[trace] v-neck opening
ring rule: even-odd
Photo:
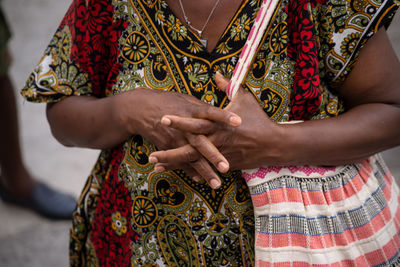
[[[170,7],[167,1],[163,0],[165,3],[165,9],[168,13],[172,14],[174,18],[186,27],[192,38],[194,37],[194,38],[201,46],[204,50],[203,51],[207,57],[208,58],[212,58],[216,53],[217,48],[220,46],[222,41],[236,20],[246,6],[251,0],[243,0],[241,4],[240,4],[238,8],[229,21],[229,23],[225,26],[224,30],[217,40],[217,42],[211,51],[208,51],[207,47],[206,47],[202,44],[201,39],[195,32],[194,30],[189,27],[186,23],[180,19]],[[254,19],[253,18],[251,25],[254,21]]]

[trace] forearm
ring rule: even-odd
[[[400,109],[398,106],[386,104],[365,104],[353,108],[347,112],[336,118],[314,121],[308,121],[300,124],[283,126],[284,140],[283,157],[289,165],[339,165],[357,162],[369,156],[395,146],[400,145]]]
[[[357,162],[373,154],[395,146],[400,145],[400,77],[399,73],[400,65],[384,29],[380,29],[362,49],[357,63],[342,86],[338,89],[338,93],[342,98],[348,108],[347,112],[336,118],[306,122],[301,125],[288,125],[291,129],[287,135],[289,145],[293,147],[290,161],[294,164],[335,165]]]
[[[61,143],[66,146],[86,147],[90,148],[101,149],[110,148],[119,144],[129,137],[129,133],[123,128],[116,112],[116,96],[98,99],[94,97],[84,96],[72,96],[54,104],[49,104],[47,108],[47,116],[53,136]]]

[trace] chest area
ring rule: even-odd
[[[199,99],[215,106],[223,108],[229,103],[225,93],[218,89],[214,79],[215,72],[220,71],[227,78],[231,77],[255,19],[258,1],[247,1],[233,16],[214,48],[211,52],[202,44],[200,38],[170,9],[165,1],[157,1],[151,4],[146,1],[130,1],[125,12],[116,12],[116,17],[127,19],[128,26],[119,40],[119,46],[120,54],[117,60],[122,67],[111,93],[115,94],[139,87],[178,92],[192,95]],[[266,113],[274,120],[287,120],[290,107],[290,96],[295,73],[294,60],[288,56],[289,35],[287,21],[287,15],[284,11],[284,3],[280,2],[265,33],[244,81],[243,86],[252,93]]]

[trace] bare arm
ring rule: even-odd
[[[344,164],[358,161],[368,156],[392,147],[400,145],[400,64],[384,29],[381,29],[365,46],[360,53],[358,62],[339,91],[345,101],[348,111],[339,117],[335,118],[317,121],[311,121],[298,125],[288,126],[288,151],[290,146],[297,147],[299,152],[291,154],[291,161],[295,164]]]
[[[129,132],[123,126],[115,111],[117,108],[115,103],[119,101],[115,98],[107,98],[99,99],[95,97],[85,96],[71,96],[57,103],[48,104],[46,112],[48,121],[50,125],[53,136],[63,145],[68,146],[85,147],[99,149],[111,148],[121,143],[130,136]]]

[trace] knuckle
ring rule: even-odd
[[[202,146],[203,142],[203,137],[202,139],[200,135],[194,135],[196,136],[191,136],[190,139],[191,146],[192,144],[193,146],[198,148],[198,147]]]
[[[196,160],[192,162],[191,163],[194,169],[198,172],[203,176],[207,173],[207,169],[203,161],[199,159]]]
[[[212,132],[214,129],[215,128],[214,123],[213,123],[209,121],[204,121],[200,126],[199,124],[199,129],[202,130],[204,131],[202,132]]]
[[[201,114],[204,107],[202,106],[204,105],[195,105],[191,107],[191,108],[192,117],[201,117],[201,115],[199,114]]]
[[[211,114],[213,111],[213,106],[210,105],[206,107],[205,111],[207,114]]]
[[[211,154],[208,158],[208,160],[214,164],[218,164],[221,160],[220,156],[217,154]]]
[[[173,151],[166,150],[168,151],[162,150],[164,151],[160,151],[159,155],[157,157],[159,162],[171,164],[175,165],[179,163],[180,162],[176,162],[175,158],[177,157]]]
[[[165,141],[167,140],[161,140],[158,147],[160,150],[163,150],[168,148],[168,142]],[[165,158],[165,153],[163,153],[162,154]]]
[[[198,160],[198,156],[196,152],[197,151],[195,151],[191,149],[190,150],[186,150],[185,153],[185,157],[188,162],[197,162]]]
[[[207,118],[209,113],[210,108],[211,106],[207,104],[208,105],[201,105],[197,106],[195,116],[198,118]]]
[[[218,109],[213,106],[209,105],[207,108],[206,113],[208,118],[209,117],[216,117],[214,116],[218,115]]]

